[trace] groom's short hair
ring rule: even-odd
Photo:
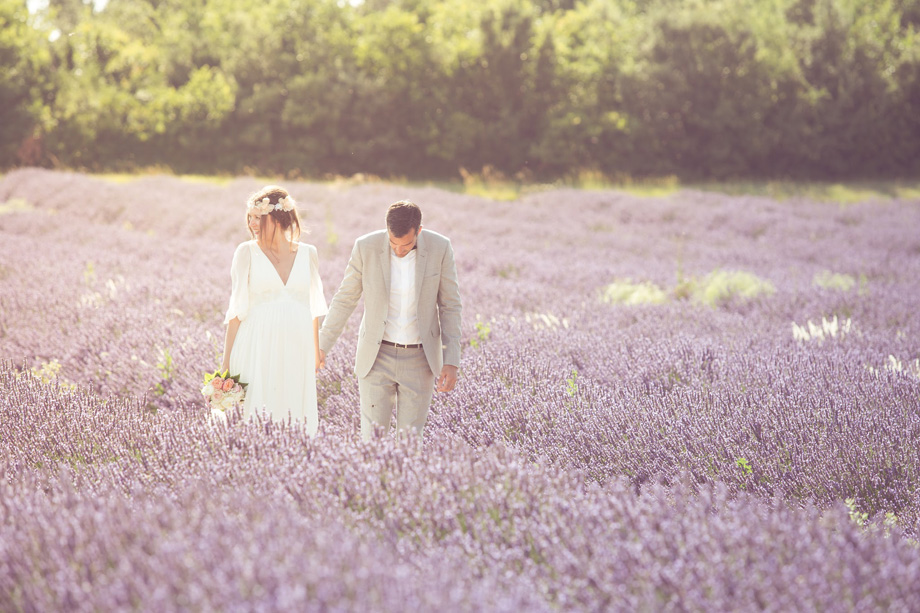
[[[412,230],[418,231],[421,226],[422,215],[419,206],[408,200],[400,200],[390,205],[387,211],[386,218],[387,228],[394,237],[402,237],[407,235]]]

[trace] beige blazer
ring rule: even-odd
[[[388,231],[382,230],[360,237],[355,243],[342,282],[333,298],[319,334],[320,348],[327,353],[331,350],[360,299],[364,297],[364,314],[360,325],[354,372],[360,377],[366,376],[376,360],[383,336],[388,314],[390,283],[390,249]],[[448,238],[423,228],[417,241],[416,274],[416,289],[418,293],[418,322],[424,352],[433,374],[437,377],[444,364],[460,366],[461,303],[456,268],[451,244]]]

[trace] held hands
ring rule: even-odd
[[[316,362],[316,366],[315,368],[316,372],[325,367],[326,361],[326,355],[323,350],[319,349],[318,352],[318,356]]]
[[[444,365],[436,383],[436,390],[439,392],[448,392],[454,389],[458,380],[458,367],[451,365]]]

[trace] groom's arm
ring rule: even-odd
[[[363,259],[358,241],[354,246],[342,281],[333,298],[319,333],[319,350],[325,354],[332,348],[341,334],[348,319],[356,307],[361,297],[363,289]]]
[[[443,364],[458,367],[460,362],[461,310],[462,306],[459,290],[459,285],[452,247],[449,241],[441,264],[441,277],[437,298],[438,302],[443,356]]]

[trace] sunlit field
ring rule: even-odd
[[[435,399],[424,438],[359,440],[358,390],[351,368],[360,314],[355,313],[319,378],[320,434],[312,440],[293,424],[257,421],[212,425],[199,390],[202,375],[219,365],[233,248],[246,238],[244,201],[263,180],[230,177],[106,176],[24,169],[0,177],[0,610],[443,611],[848,611],[920,611],[920,197],[916,185],[888,186],[683,186],[668,180],[637,186],[582,182],[529,188],[476,175],[454,188],[375,181],[280,181],[298,201],[318,254],[327,300],[339,284],[355,237],[382,227],[386,205],[406,197],[422,206],[424,226],[452,238],[463,297],[463,353],[459,388]]]
[[[780,180],[683,183],[676,177],[634,178],[626,175],[609,177],[599,172],[584,171],[547,183],[510,178],[488,167],[479,172],[470,172],[463,169],[458,180],[420,184],[398,179],[359,174],[350,177],[338,176],[325,177],[317,181],[332,186],[350,186],[371,183],[394,183],[433,186],[449,191],[499,201],[512,201],[531,194],[559,189],[612,190],[639,196],[671,196],[684,189],[690,189],[739,196],[760,196],[782,201],[801,198],[844,206],[873,200],[920,200],[920,181],[903,180],[853,181],[840,182],[824,181],[784,181]],[[134,173],[102,173],[94,176],[110,182],[122,183],[136,181],[146,175],[173,174],[167,169],[154,168]],[[223,186],[235,179],[228,175],[176,175],[184,181],[210,183]],[[263,177],[264,182],[285,182],[283,178]]]

